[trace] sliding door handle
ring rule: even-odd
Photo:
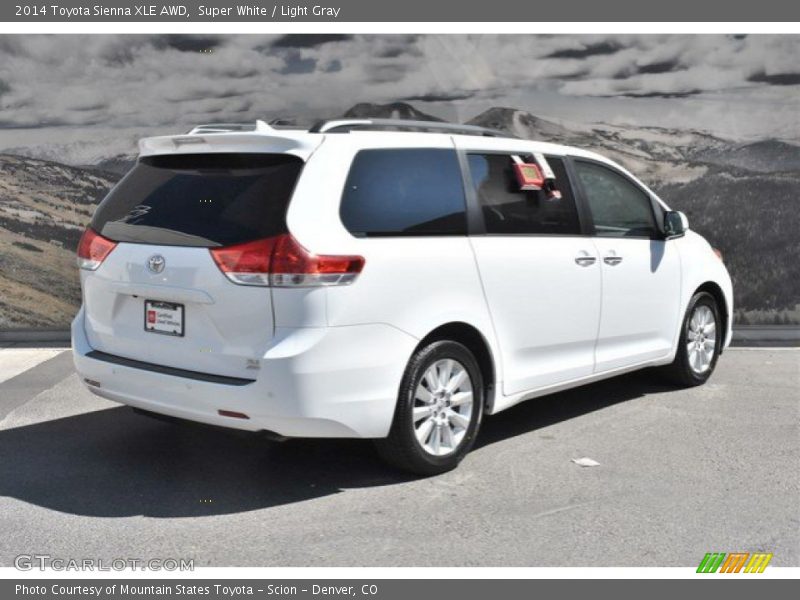
[[[577,264],[584,267],[593,265],[596,261],[596,257],[590,256],[579,256],[575,258],[576,265]]]
[[[622,262],[623,258],[619,256],[608,256],[603,259],[604,263],[613,266],[617,265]]]

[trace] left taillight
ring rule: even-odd
[[[98,268],[111,252],[116,247],[117,243],[104,237],[96,232],[91,227],[87,227],[82,236],[78,245],[77,254],[77,260],[78,266],[82,269],[95,271]]]

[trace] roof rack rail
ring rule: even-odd
[[[348,133],[352,131],[370,131],[393,130],[431,132],[449,133],[465,135],[471,135],[491,137],[517,137],[511,134],[498,130],[476,126],[457,124],[445,122],[396,119],[337,119],[319,121],[309,129],[309,133]]]

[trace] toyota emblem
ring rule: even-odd
[[[165,261],[164,257],[158,254],[155,254],[148,258],[147,263],[147,267],[149,271],[156,274],[161,273],[164,269],[165,265]]]

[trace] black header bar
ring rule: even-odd
[[[185,0],[181,3],[115,0],[14,0],[0,4],[0,22],[300,22],[619,22],[800,22],[800,4],[783,0],[760,0],[756,3],[742,0],[670,0],[666,2],[644,2],[640,0],[564,0],[557,2],[526,2],[518,0],[493,0],[484,2],[449,0],[321,0],[317,2],[298,1],[281,3],[270,0]]]

